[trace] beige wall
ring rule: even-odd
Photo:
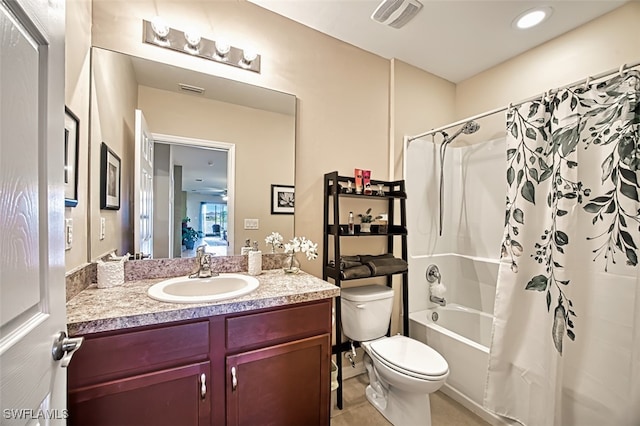
[[[88,230],[87,226],[88,202],[88,183],[89,86],[91,34],[91,0],[79,0],[66,3],[65,84],[65,103],[80,120],[79,132],[80,144],[78,155],[78,206],[65,208],[65,218],[71,218],[73,222],[73,241],[71,249],[66,251],[65,258],[65,270],[69,271],[86,263],[88,259]]]
[[[90,163],[91,177],[90,181],[91,247],[91,258],[95,259],[115,249],[121,255],[132,251],[133,241],[132,225],[133,205],[133,183],[132,179],[134,144],[135,116],[134,112],[137,105],[137,83],[131,60],[112,52],[105,52],[106,54],[93,56],[92,102],[91,109],[91,142]],[[120,210],[100,210],[100,173],[101,147],[103,141],[121,160]],[[99,240],[100,228],[100,217],[106,220],[105,240]]]
[[[392,150],[393,163],[392,167],[394,179],[403,179],[403,136],[420,134],[432,128],[436,128],[454,121],[456,85],[453,83],[398,60],[392,60],[393,73],[391,99],[393,103]]]
[[[294,185],[295,116],[266,111],[143,86],[139,86],[138,106],[144,113],[151,132],[169,135],[235,144],[236,165],[235,182],[235,218],[234,247],[237,255],[246,238],[257,242],[264,248],[264,237],[275,231],[280,232],[286,240],[293,238],[293,217],[289,215],[272,215],[270,208],[271,184]],[[243,218],[259,218],[260,230],[243,230]]]

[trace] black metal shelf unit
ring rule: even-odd
[[[331,280],[340,288],[342,281],[363,280],[372,278],[372,276],[346,279],[341,277],[340,264],[340,259],[342,255],[340,242],[342,238],[386,238],[387,244],[387,253],[395,253],[400,249],[402,258],[406,261],[408,253],[407,244],[406,198],[405,180],[391,181],[371,180],[371,186],[374,192],[370,195],[358,194],[345,191],[350,182],[353,188],[354,178],[339,175],[336,171],[324,174],[324,195],[323,280]],[[348,224],[340,224],[340,202],[341,198],[353,198],[371,201],[378,203],[387,203],[388,225],[386,233],[382,233],[374,224],[370,233],[360,233],[360,227],[356,224],[354,234],[348,234]],[[342,390],[342,352],[350,350],[350,342],[342,342],[341,319],[341,299],[337,296],[335,304],[335,323],[336,343],[331,350],[336,356],[336,363],[338,367],[338,377],[337,402],[338,408],[342,409],[343,405]],[[409,336],[408,297],[408,271],[385,275],[378,275],[385,277],[387,286],[391,287],[394,275],[402,275],[402,284],[403,334]],[[384,192],[384,196],[376,195],[377,189],[380,185]],[[329,255],[329,247],[333,247],[333,260]],[[399,214],[399,224],[395,223]]]

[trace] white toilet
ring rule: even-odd
[[[360,342],[365,352],[364,361],[369,377],[369,384],[366,389],[366,396],[370,403],[375,407],[395,426],[431,425],[429,394],[439,389],[444,383],[449,373],[448,363],[438,352],[423,343],[402,335],[386,337],[390,321],[393,303],[393,289],[379,284],[341,289],[341,305],[342,327],[344,335],[354,341]]]

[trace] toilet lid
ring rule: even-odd
[[[448,372],[448,365],[445,359],[436,351],[432,348],[418,341],[402,335],[398,335],[371,342],[370,347],[374,353],[389,364],[394,365],[403,370],[424,376],[436,377],[444,375]]]

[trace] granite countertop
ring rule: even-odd
[[[285,274],[281,269],[265,270],[256,277],[260,284],[258,289],[244,296],[220,301],[197,304],[185,304],[162,302],[150,298],[147,294],[147,289],[152,285],[165,279],[161,278],[132,281],[127,281],[124,285],[108,288],[99,288],[93,283],[66,303],[68,334],[73,336],[192,319],[280,306],[335,297],[339,295],[339,287],[304,272],[297,274]]]

